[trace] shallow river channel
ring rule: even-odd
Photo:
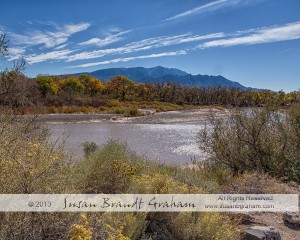
[[[83,155],[83,144],[85,141],[94,142],[100,145],[106,143],[109,139],[117,140],[121,142],[126,142],[131,149],[153,161],[158,161],[162,163],[179,165],[190,164],[194,160],[198,161],[204,159],[204,154],[199,150],[197,142],[197,136],[200,129],[204,127],[204,123],[200,122],[160,124],[147,124],[119,123],[100,122],[96,123],[64,123],[48,124],[51,134],[51,139],[54,141],[58,139],[66,139],[66,147],[73,152],[74,159],[80,159]]]

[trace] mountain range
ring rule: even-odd
[[[101,80],[107,81],[110,77],[118,75],[123,75],[137,83],[156,82],[172,82],[180,84],[191,87],[207,87],[211,88],[218,87],[234,88],[255,90],[256,89],[246,87],[237,82],[229,80],[224,77],[219,75],[217,76],[203,75],[199,74],[197,75],[193,75],[181,70],[174,68],[167,68],[160,66],[150,68],[139,67],[127,68],[115,68],[103,69],[91,72],[78,73],[74,75],[88,74]]]

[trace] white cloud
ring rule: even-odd
[[[53,49],[58,50],[65,48],[68,44],[67,42],[67,44],[63,44],[58,46]]]
[[[188,54],[186,50],[182,50],[180,51],[170,52],[166,52],[155,54],[146,55],[131,57],[124,58],[120,58],[104,61],[89,63],[78,65],[72,66],[67,67],[69,68],[82,68],[94,66],[109,64],[114,63],[122,62],[126,62],[138,59],[155,58],[169,56],[175,56]]]
[[[74,50],[70,50],[66,49],[66,50],[55,51],[44,53],[37,55],[33,55],[27,56],[25,57],[26,61],[30,64],[42,62],[49,60],[60,60],[67,59],[69,54],[73,52],[74,52]]]
[[[204,35],[196,35],[186,34],[171,36],[164,36],[146,39],[125,45],[125,48],[131,50],[138,49],[142,48],[142,49],[146,47],[146,49],[151,48],[156,48],[174,45],[184,43],[203,40],[204,39],[215,38],[224,37],[223,33],[214,33],[216,34]]]
[[[78,45],[84,46],[91,45],[95,45],[99,47],[107,46],[108,45],[122,40],[125,38],[121,37],[121,36],[129,32],[130,32],[130,30],[128,31],[124,31],[117,34],[114,34],[110,35],[110,34],[106,37],[102,39],[98,38],[92,38],[84,42],[79,43]],[[112,31],[111,29],[110,31]]]
[[[78,45],[84,45],[82,46],[87,45],[98,45],[100,43],[101,46],[101,41],[105,41],[102,39],[96,38],[92,38],[84,42],[78,43]]]
[[[8,60],[10,61],[15,60],[23,56],[26,50],[25,49],[25,48],[20,47],[16,47],[14,48],[9,48],[8,51]]]
[[[71,35],[85,30],[87,29],[92,25],[89,23],[80,23],[78,24],[72,24],[66,25],[62,28],[60,30],[66,34]]]
[[[35,30],[29,33],[29,34],[24,35],[13,33],[8,34],[11,36],[13,41],[15,45],[25,45],[30,46],[43,45],[47,48],[55,47],[68,41],[69,38],[74,34],[85,30],[91,26],[91,24],[89,23],[81,23],[77,24],[68,24],[61,27],[56,27],[56,31],[43,31]]]
[[[268,27],[264,28],[247,30],[248,31],[236,32],[240,35],[245,34],[244,36],[235,37],[226,39],[221,39],[210,41],[204,43],[199,45],[200,48],[221,47],[226,47],[240,45],[248,45],[274,42],[291,40],[300,39],[300,22],[290,23],[285,25]]]
[[[189,10],[181,13],[169,18],[168,18],[163,21],[168,21],[177,19],[185,17],[198,13],[206,12],[210,11],[214,11],[221,8],[230,6],[234,6],[241,2],[248,2],[247,0],[241,1],[243,0],[218,0],[216,1],[210,2],[208,3]]]
[[[224,33],[213,33],[215,34],[203,35],[196,35],[186,34],[171,36],[163,36],[145,39],[127,44],[121,47],[108,49],[104,49],[91,51],[87,51],[72,55],[68,59],[69,62],[79,60],[93,59],[103,57],[109,55],[123,54],[135,52],[164,47],[190,42],[197,41],[214,38],[219,38],[224,37]]]
[[[12,55],[18,54],[22,54],[26,51],[25,50],[24,48],[9,48],[9,54],[14,54]]]

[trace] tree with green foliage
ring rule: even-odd
[[[118,75],[114,77],[111,77],[107,83],[107,88],[114,98],[116,98],[122,101],[126,100],[130,100],[130,94],[128,93],[132,92],[133,89],[135,85],[135,83],[131,80],[124,76]]]
[[[139,83],[141,84],[135,84],[135,97],[139,100],[147,100],[147,98],[149,90],[145,84],[143,83]]]
[[[57,95],[59,90],[59,87],[57,83],[53,78],[54,77],[48,76],[38,76],[36,80],[37,83],[40,91],[41,91],[42,95],[45,96],[49,93],[54,94],[52,95]]]
[[[99,80],[91,76],[86,74],[83,74],[79,76],[79,79],[82,84],[83,84],[84,88],[85,88],[84,93],[91,96],[94,96],[102,92],[102,91],[105,87],[105,85]]]
[[[60,81],[60,83],[61,89],[65,91],[65,92],[74,93],[83,93],[85,88],[84,89],[84,85],[80,82],[78,78],[74,77],[71,77]]]

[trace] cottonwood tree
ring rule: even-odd
[[[124,76],[118,75],[114,77],[111,77],[107,83],[107,87],[108,91],[112,94],[114,98],[116,98],[122,101],[131,99],[130,98],[130,94],[132,97],[132,92],[134,88],[135,84],[132,80],[130,80],[126,77]]]
[[[42,95],[45,96],[48,94],[46,93],[50,93],[54,95],[57,95],[59,90],[59,87],[57,83],[54,79],[53,77],[49,76],[42,76],[42,75],[37,77],[36,81],[38,85],[38,87]]]
[[[79,76],[79,79],[82,84],[83,84],[84,88],[84,93],[87,95],[91,96],[91,97],[96,95],[102,92],[102,91],[105,87],[104,83],[103,83],[99,80],[91,76],[86,74],[83,74]]]
[[[11,69],[1,69],[0,76],[0,104],[11,107],[18,107],[22,106],[27,105],[31,102],[33,102],[33,93],[36,93],[35,88],[35,82],[29,80],[23,73],[25,66],[25,62],[24,58],[19,58],[18,60],[14,61]],[[6,40],[6,35],[0,32],[0,60],[5,60],[5,56],[8,51],[8,40]]]

